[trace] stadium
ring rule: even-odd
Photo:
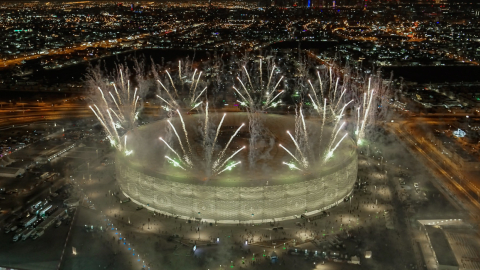
[[[286,132],[288,129],[293,135],[299,128],[299,122],[294,116],[269,114],[257,114],[258,119],[264,128],[261,133],[261,138],[256,145],[253,157],[249,148],[249,115],[245,113],[228,113],[219,129],[218,138],[213,145],[212,156],[216,157],[229,144],[224,156],[229,156],[235,151],[246,145],[246,148],[233,157],[232,161],[241,162],[235,167],[220,173],[212,173],[204,157],[207,148],[202,137],[204,131],[205,114],[184,115],[182,120],[177,117],[170,118],[171,125],[164,119],[127,132],[128,140],[127,149],[132,151],[130,156],[118,151],[116,159],[116,176],[122,192],[134,202],[154,211],[187,219],[200,219],[223,223],[262,222],[298,217],[302,214],[313,214],[330,208],[342,202],[352,192],[357,175],[357,153],[355,141],[347,135],[329,159],[325,161],[323,156],[333,135],[330,125],[323,127],[319,119],[306,119],[305,124],[308,131],[308,138],[303,140],[302,145],[308,144],[308,169],[293,168],[284,164],[293,162],[294,158],[278,145],[281,145],[297,155],[295,144]],[[187,143],[192,153],[194,165],[186,169],[175,166],[164,156],[175,156],[172,152],[182,153],[182,148],[187,148]],[[208,129],[214,134],[222,115],[210,113]],[[172,148],[167,147],[158,137],[164,138]],[[172,124],[178,132],[178,137],[171,129]],[[178,142],[177,138],[183,139],[183,146]],[[340,131],[339,137],[345,135],[344,131]],[[238,133],[234,131],[244,124]]]

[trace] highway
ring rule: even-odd
[[[0,126],[16,125],[48,120],[48,121],[65,119],[84,118],[93,116],[93,113],[90,111],[85,103],[77,100],[68,100],[70,101],[65,101],[50,103],[33,103],[9,104],[3,105],[0,109]]]
[[[88,108],[88,104],[86,102],[76,99],[72,99],[67,101],[45,102],[36,103],[7,104],[4,103],[0,108],[0,127],[7,126],[31,123],[41,121],[52,121],[66,119],[79,119],[83,118],[94,117],[93,112]],[[159,106],[148,104],[144,104],[143,107],[142,114],[151,116],[158,115],[160,108]]]
[[[443,185],[456,195],[458,199],[465,200],[469,203],[466,207],[470,206],[470,213],[474,218],[478,218],[478,214],[480,209],[480,203],[478,197],[475,198],[474,194],[478,194],[479,189],[471,183],[466,183],[466,181],[458,182],[459,178],[455,168],[452,167],[450,162],[446,163],[441,162],[446,158],[435,154],[435,150],[431,149],[424,141],[419,141],[416,136],[411,136],[405,129],[406,122],[398,122],[390,125],[390,129],[412,149],[416,152],[423,158],[428,161],[428,163],[434,171],[436,171],[443,176]]]
[[[85,43],[71,45],[67,47],[55,49],[50,49],[46,52],[42,54],[38,54],[20,57],[14,59],[6,60],[0,60],[0,68],[6,68],[17,65],[21,65],[23,61],[26,61],[40,58],[44,56],[63,55],[71,54],[81,50],[85,50],[89,48],[106,48],[104,49],[120,46],[122,46],[121,42],[130,42],[147,38],[153,36],[162,36],[174,32],[178,34],[182,34],[189,30],[193,30],[204,25],[202,24],[195,24],[197,25],[186,27],[174,27],[170,29],[163,31],[157,31],[149,33],[137,34],[122,38],[115,39],[111,39],[103,40],[95,42],[83,42]],[[129,46],[130,48],[137,49],[137,47],[133,46]],[[168,27],[172,27],[170,24]],[[84,60],[88,60],[86,57]]]
[[[415,125],[411,123],[405,123],[401,126],[404,134],[407,133],[411,134],[410,138],[416,141],[418,145],[425,149],[429,154],[435,158],[435,160],[441,164],[442,168],[453,170],[453,174],[462,181],[462,182],[468,189],[471,195],[479,199],[480,190],[473,181],[477,182],[477,179],[466,180],[465,177],[461,176],[457,173],[463,169],[461,168],[446,155],[442,153],[438,147],[428,140],[422,139],[420,140],[416,139],[421,137],[414,129],[409,129],[413,131],[411,133],[406,128]],[[433,123],[439,125],[438,121]]]
[[[80,50],[84,50],[88,48],[95,47],[110,48],[116,46],[122,42],[133,41],[139,39],[145,38],[153,34],[139,34],[141,35],[136,35],[132,37],[121,38],[113,40],[112,39],[93,42],[84,43],[63,48],[55,49],[50,49],[47,53],[43,54],[37,54],[28,56],[20,57],[14,59],[8,60],[0,60],[0,68],[4,67],[8,67],[14,65],[21,65],[23,61],[31,60],[39,58],[43,56],[50,56],[60,54],[70,54],[76,51]]]

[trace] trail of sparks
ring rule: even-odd
[[[179,135],[170,120],[167,120],[168,124],[169,123],[173,130],[181,147],[183,153],[186,158],[185,159],[187,162],[187,164],[189,160],[187,156],[188,156],[185,150],[182,142]],[[190,163],[189,165],[191,165]]]
[[[226,116],[226,113],[224,113],[220,122],[217,128],[216,134],[214,138],[210,155],[211,157],[213,154],[213,153],[217,139],[222,126],[224,120]]]
[[[283,79],[284,77],[282,76],[277,83],[273,89],[273,90],[268,93],[266,104],[265,106],[266,106],[274,100],[281,94],[285,91],[283,90],[272,99],[270,101],[271,96],[275,91],[280,83]]]
[[[200,102],[196,104],[188,111],[191,111],[198,107],[200,105],[204,103],[202,102]]]
[[[166,72],[169,78],[173,88],[174,88],[175,94],[178,98],[178,93],[172,78],[170,75],[170,74],[167,69]]]
[[[105,129],[108,134],[109,134],[110,140],[112,140],[113,135],[110,131],[106,124],[105,123],[102,119],[97,113],[90,105],[89,107],[93,112],[96,116],[97,118]],[[98,111],[98,108],[97,109]]]
[[[135,104],[133,108],[132,115],[133,120],[135,120],[136,116],[136,109],[139,97],[138,95],[136,98]]]
[[[303,153],[301,149],[296,141],[289,131],[287,131],[287,132],[294,143],[298,151],[302,158],[302,162],[301,163],[303,164],[304,168],[308,168],[308,162]]]
[[[337,136],[340,131],[345,124],[345,120],[344,122],[342,122],[341,126],[337,129],[334,135],[332,140],[331,141],[329,145],[328,152],[330,152],[331,148],[332,147],[334,142],[335,142]]]
[[[117,88],[115,84],[113,84],[115,91],[119,100],[120,105],[122,105],[121,99]]]
[[[181,61],[179,61],[179,69],[178,67],[179,73],[179,79],[181,82],[182,77],[181,76]]]
[[[273,74],[276,67],[277,66],[273,65],[272,70],[270,74],[266,89],[270,89],[269,88]]]
[[[277,94],[272,100],[267,103],[266,104],[265,106],[269,105],[271,103],[279,96],[285,91],[283,90]]]
[[[233,88],[240,96],[245,102],[246,103],[248,103],[248,100],[241,94],[237,88],[233,87]]]
[[[219,172],[218,172],[217,176],[218,175],[222,173],[227,170],[231,170],[233,168],[237,165],[241,163],[241,161],[240,161],[238,162],[237,162],[228,166],[224,169]]]
[[[138,90],[138,88],[135,88],[134,94],[132,98],[132,106],[133,106],[135,101],[135,97],[137,97],[138,100],[138,96],[136,96],[136,94]]]
[[[206,142],[208,138],[207,139],[208,131],[208,102],[206,102],[205,117],[204,135],[203,146],[205,149]]]
[[[250,86],[252,89],[253,91],[254,88],[250,78],[249,73],[244,65],[243,67],[246,73],[248,80],[250,84]]]
[[[175,100],[172,96],[168,90],[162,83],[160,80],[157,80],[157,81],[163,88],[165,90],[171,101],[173,101],[173,102],[177,107],[178,105]],[[164,100],[164,99],[157,95],[159,97],[163,100],[168,104],[169,103]]]
[[[158,95],[156,95],[156,96],[166,103],[168,105],[173,108],[175,106],[173,106],[168,102],[160,96]]]
[[[308,149],[308,135],[305,122],[303,113],[301,107],[300,110],[300,115],[302,122],[304,134],[304,138]]]
[[[180,165],[180,163],[174,160],[167,156],[164,157],[166,158],[176,167],[178,167],[184,170],[186,170],[185,168]]]
[[[325,161],[329,159],[329,158],[333,156],[333,154],[338,147],[341,143],[346,137],[348,135],[347,133],[345,134],[344,135],[336,145],[328,154],[325,160]]]
[[[128,97],[127,98],[127,103],[130,99],[130,82],[131,81],[127,80],[127,93]]]
[[[282,162],[282,164],[287,165],[291,170],[295,169],[301,171],[302,171],[302,170],[294,165],[295,164],[290,163]]]
[[[195,96],[196,89],[198,85],[200,78],[202,74],[202,72],[200,72],[196,82],[195,86],[193,90],[192,99],[192,103],[196,102],[194,101],[193,100],[193,99]],[[205,86],[205,88],[204,91],[206,88]],[[199,97],[201,94],[200,92],[200,94]]]
[[[106,110],[111,122],[112,128],[114,132],[115,136],[115,139],[118,141],[120,141],[120,137],[119,136],[112,117],[108,109]]]
[[[240,78],[237,77],[238,82],[239,81],[246,93],[249,98],[250,103],[253,103],[253,100],[250,95],[249,92],[243,83],[240,79]]]
[[[319,82],[321,94],[322,98],[324,98],[323,91],[323,87],[321,77],[319,71],[317,71],[317,75],[319,79]],[[318,103],[318,98],[317,101]]]
[[[226,163],[231,159],[238,153],[247,147],[245,146],[243,146],[243,147],[236,151],[223,162],[219,166],[216,164],[215,163],[213,169],[220,168],[224,166],[225,164]]]
[[[262,72],[263,74],[262,67],[262,59],[259,60],[260,70],[259,68],[260,72],[260,86],[262,92],[263,90],[263,83]]]
[[[370,109],[373,96],[374,90],[372,90],[370,96],[369,101],[367,107],[365,111],[364,120],[363,118],[362,125],[360,131],[359,138],[360,140],[363,139],[363,134],[365,126],[365,124],[367,120],[369,112]]]
[[[195,70],[192,77],[192,84],[191,82],[189,93],[191,93],[194,85],[196,72],[197,72],[197,69],[195,69]]]
[[[180,155],[161,137],[159,137],[160,140],[165,143],[166,146],[177,156],[180,160],[182,159]]]
[[[243,122],[242,124],[235,132],[230,138],[226,145],[219,155],[216,161],[218,163],[221,159],[223,156],[226,150],[233,139],[244,125],[245,125]]]
[[[190,156],[192,153],[192,152],[188,137],[188,135],[183,118],[181,115],[180,111],[177,108],[177,112],[180,118],[184,132],[187,143],[189,150]]]
[[[323,134],[325,122],[326,112],[326,103],[327,99],[325,97],[324,102],[324,106],[323,113],[322,124],[320,134],[319,145],[321,145],[321,142],[323,138]]]
[[[287,153],[299,163],[301,163],[288,149],[283,146],[284,145],[279,144],[280,147],[284,149]]]
[[[120,114],[123,118],[122,112],[121,114],[121,110],[119,106],[119,105],[111,92],[109,92],[109,93],[117,108]]]
[[[110,111],[116,116],[119,121],[123,121],[122,120],[116,113],[113,109],[109,108]]]
[[[197,100],[203,93],[204,92],[208,89],[207,88],[206,86],[200,93],[193,101],[192,103],[195,103]]]

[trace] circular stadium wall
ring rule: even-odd
[[[169,137],[168,123],[163,120],[139,128],[128,133],[128,148],[133,150],[133,155],[127,156],[121,153],[117,153],[116,172],[117,180],[123,193],[134,202],[154,211],[186,218],[199,218],[221,223],[256,222],[265,222],[275,219],[284,219],[325,210],[338,204],[351,194],[357,175],[357,155],[355,143],[348,135],[327,162],[320,160],[311,163],[308,172],[290,170],[288,166],[282,165],[282,161],[290,162],[291,158],[277,145],[280,143],[293,151],[295,147],[284,133],[289,128],[295,129],[295,117],[276,115],[261,115],[262,120],[272,138],[266,140],[263,146],[255,168],[248,166],[248,151],[234,158],[242,160],[241,165],[214,177],[205,177],[201,169],[186,172],[168,164],[163,157],[169,150],[157,140],[159,136]],[[327,146],[321,145],[321,141],[327,142],[332,136],[331,130],[327,126],[320,137],[318,121],[306,120],[311,138],[323,138],[316,143],[311,143],[312,152],[322,152]],[[201,115],[191,115],[184,118],[192,147],[194,152],[202,152],[202,145],[198,140],[196,123],[200,123]],[[243,113],[233,113],[228,115],[224,122],[226,137],[229,137],[235,128],[248,121],[248,116]],[[239,133],[231,145],[248,144],[248,127],[243,134]],[[220,149],[226,144],[221,135],[217,143]],[[174,148],[178,149],[174,137],[170,142]],[[181,124],[173,118],[171,122],[176,126]],[[182,131],[180,125],[176,131]]]

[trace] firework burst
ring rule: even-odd
[[[124,64],[116,64],[113,72],[109,73],[101,69],[100,65],[89,69],[86,78],[86,85],[95,93],[92,97],[93,104],[90,107],[101,124],[104,128],[110,141],[113,146],[127,154],[126,139],[123,144],[120,138],[120,132],[124,133],[129,130],[135,127],[138,116],[147,87],[148,88],[144,70],[144,65],[143,61],[139,62],[135,59],[134,64],[133,71]],[[129,156],[132,151],[128,151]]]

